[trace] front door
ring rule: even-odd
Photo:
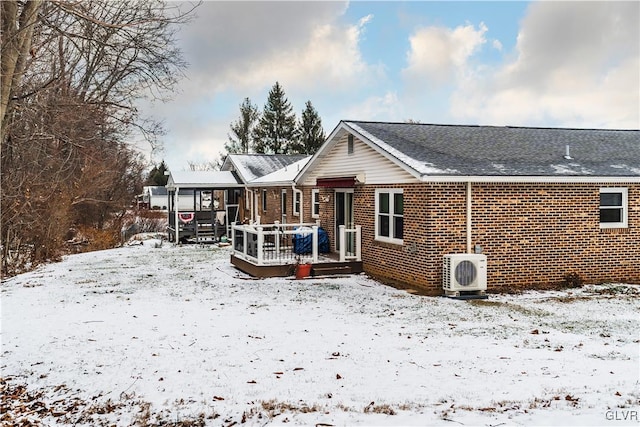
[[[341,225],[344,225],[348,229],[354,228],[353,192],[353,190],[339,190],[335,190],[335,228],[335,234],[336,250],[340,250],[340,237],[339,230]],[[355,252],[355,235],[352,233],[348,233],[346,241],[346,252],[349,253]]]

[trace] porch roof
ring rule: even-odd
[[[220,189],[238,187],[242,187],[242,185],[234,174],[229,171],[178,171],[170,173],[166,188],[170,190],[177,188],[199,188]]]

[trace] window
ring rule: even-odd
[[[267,191],[268,190],[264,189],[262,191],[262,208],[263,212],[266,212],[267,210]]]
[[[347,154],[353,154],[354,150],[354,136],[351,134],[348,135],[347,148]]]
[[[627,200],[628,192],[627,188],[600,188],[600,228],[625,228],[628,226],[627,211]]]
[[[302,192],[298,190],[295,190],[294,193],[293,209],[293,213],[296,217],[300,215],[301,201],[302,197]]]
[[[376,200],[375,203],[375,210],[376,214],[375,223],[376,231],[375,235],[377,240],[400,244],[403,243],[403,189],[377,189],[375,193]]]
[[[320,196],[319,189],[313,189],[312,192],[312,203],[311,210],[312,208],[311,214],[312,218],[319,218],[320,210]]]

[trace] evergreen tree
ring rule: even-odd
[[[253,145],[253,131],[259,118],[259,114],[257,106],[252,104],[249,98],[247,97],[240,106],[240,118],[230,125],[231,134],[228,134],[229,141],[225,145],[225,149],[227,153],[241,153],[245,154],[249,153]]]
[[[325,134],[322,125],[321,119],[318,113],[313,106],[310,100],[306,102],[306,104],[297,127],[297,144],[294,145],[294,152],[302,154],[314,154],[324,142],[325,138]]]
[[[291,144],[295,143],[296,123],[296,118],[291,105],[287,99],[281,86],[277,81],[270,91],[261,117],[258,124],[254,130],[255,151],[258,153],[281,154],[286,154],[290,152]]]
[[[145,184],[152,186],[166,186],[168,180],[168,176],[164,172],[169,170],[163,159],[158,166],[154,166],[152,170],[150,171]]]

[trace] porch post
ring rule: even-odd
[[[263,228],[264,227],[260,226],[256,228],[257,232],[257,261],[258,265],[262,265],[264,256],[263,251],[263,245],[264,241]]]
[[[179,187],[175,187],[174,199],[175,227],[175,244],[179,244],[180,240],[179,239]]]
[[[340,262],[344,262],[346,258],[346,247],[345,225],[339,225],[339,244],[340,242],[339,258]]]
[[[235,222],[233,222],[231,226],[231,232],[230,234],[232,246],[232,250],[234,253],[234,255],[236,251],[235,246]],[[212,204],[213,202],[213,192],[212,194]]]
[[[313,262],[316,263],[318,262],[318,244],[319,240],[318,231],[318,227],[319,226],[315,225],[311,227],[313,231],[312,238],[312,254]]]
[[[356,225],[356,249],[355,247],[356,253],[356,259],[357,261],[361,261],[361,225]]]

